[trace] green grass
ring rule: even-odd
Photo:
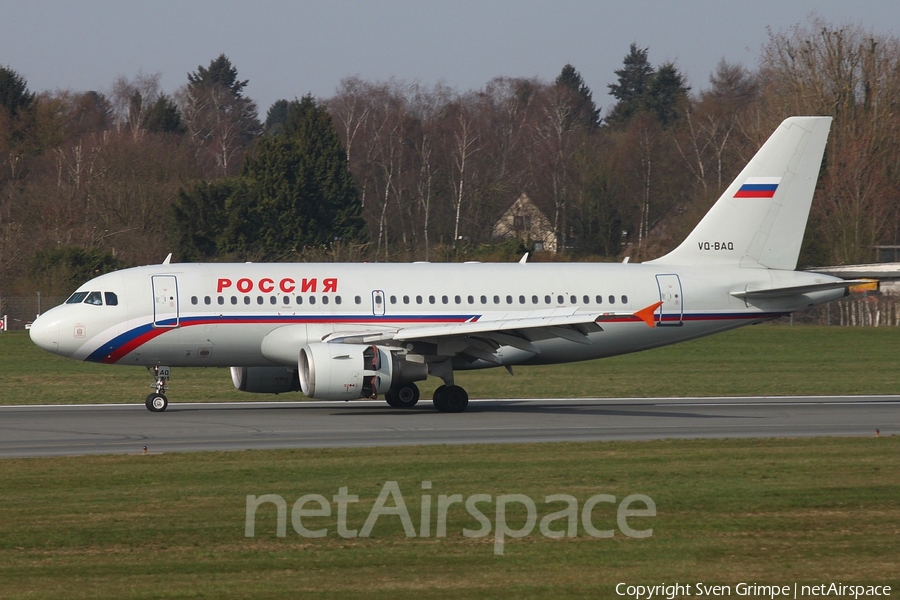
[[[882,394],[900,393],[900,371],[896,367],[896,357],[900,355],[900,328],[883,328],[759,325],[646,352],[581,363],[517,368],[513,378],[503,369],[457,373],[457,383],[466,387],[473,398],[512,397],[613,397]],[[0,333],[1,404],[140,403],[150,390],[151,379],[142,368],[79,363],[46,353],[33,345],[24,332]],[[173,402],[188,402],[268,400],[298,400],[300,394],[286,394],[277,396],[244,394],[234,390],[227,369],[174,369],[169,396]],[[421,385],[423,398],[428,398],[439,381],[432,377]]]
[[[897,557],[900,551],[900,437],[781,440],[717,440],[269,451],[3,460],[2,490],[0,501],[0,598],[251,598],[314,597],[529,598],[564,597],[612,598],[615,583],[705,582],[735,585],[740,582],[780,584],[833,582],[900,585]],[[597,539],[586,535],[580,523],[577,538],[548,539],[536,530],[525,538],[506,541],[502,557],[494,554],[493,538],[465,538],[462,528],[477,529],[478,523],[458,504],[449,512],[446,538],[429,537],[406,538],[398,517],[381,516],[370,538],[343,539],[335,533],[336,516],[304,519],[305,526],[330,530],[326,538],[308,539],[295,534],[288,518],[287,537],[276,537],[275,510],[270,504],[258,509],[255,538],[244,537],[246,495],[279,494],[291,506],[302,494],[320,494],[329,499],[344,485],[361,500],[349,507],[348,526],[361,528],[384,481],[397,481],[418,530],[420,496],[446,494],[525,494],[536,501],[539,519],[562,506],[543,503],[548,494],[572,494],[581,504],[593,494],[647,494],[656,502],[657,516],[630,519],[635,529],[653,528],[653,537]],[[600,504],[592,519],[598,528],[616,528],[614,508]],[[481,506],[495,525],[494,504]],[[509,516],[510,526],[520,527],[524,516]],[[421,490],[423,479],[434,483],[429,493]]]

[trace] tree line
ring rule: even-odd
[[[653,64],[649,49],[632,44],[607,88],[616,103],[604,115],[575,66],[565,64],[556,80],[499,77],[472,91],[391,80],[374,82],[355,77],[344,79],[332,97],[275,101],[262,120],[236,68],[224,54],[188,74],[187,82],[171,96],[160,90],[158,74],[118,78],[107,93],[63,91],[35,93],[12,67],[0,67],[0,290],[7,294],[39,288],[50,294],[64,294],[90,276],[119,267],[158,262],[172,250],[175,260],[509,260],[526,247],[492,239],[494,222],[524,192],[545,213],[558,241],[558,260],[646,260],[662,254],[679,242],[779,123],[788,115],[833,114],[834,122],[801,257],[801,266],[869,262],[875,246],[900,244],[900,112],[900,43],[897,38],[815,20],[768,36],[755,69],[722,61],[701,89],[693,89],[674,63]]]

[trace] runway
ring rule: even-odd
[[[145,445],[150,453],[315,447],[351,447],[432,444],[508,443],[693,438],[829,436],[874,436],[877,428],[883,436],[900,433],[900,396],[856,396],[848,397],[776,397],[728,398],[473,400],[464,414],[438,413],[428,400],[411,409],[394,409],[379,401],[188,404],[172,403],[165,413],[152,413],[140,405],[20,406],[0,407],[0,457],[141,453]]]

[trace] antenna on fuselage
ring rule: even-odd
[[[518,262],[520,263],[518,264],[525,264],[527,261],[529,254],[527,251],[523,256]]]
[[[161,264],[164,265],[169,265],[171,261],[173,254],[170,252]]]

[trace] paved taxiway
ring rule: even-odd
[[[24,406],[0,407],[0,457],[127,453],[140,453],[144,445],[153,453],[163,452],[318,447],[384,446],[391,445],[616,440],[721,437],[872,436],[878,428],[883,436],[900,433],[900,396],[846,397],[606,399],[473,400],[465,414],[439,414],[428,400],[411,409],[392,409],[381,401],[196,404],[171,404],[165,413],[151,413],[141,405]]]

